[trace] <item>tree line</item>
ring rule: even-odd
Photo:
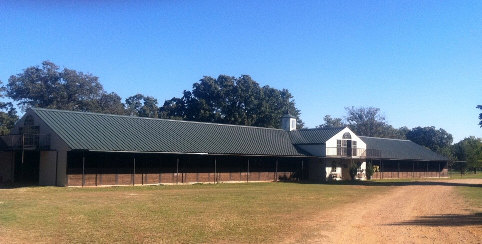
[[[35,107],[66,110],[146,117],[244,125],[276,128],[280,127],[280,117],[285,113],[289,113],[298,119],[298,127],[303,127],[303,123],[300,117],[300,111],[296,107],[291,93],[286,89],[279,90],[268,86],[262,86],[248,75],[237,77],[221,75],[216,78],[205,76],[193,85],[192,90],[184,90],[182,97],[176,97],[166,100],[161,107],[155,97],[139,94],[135,94],[123,100],[116,92],[107,92],[99,81],[99,78],[93,75],[66,68],[61,69],[55,64],[49,61],[45,61],[39,66],[34,66],[24,69],[22,73],[10,76],[8,83],[3,86],[0,80],[0,98],[8,98],[14,101],[20,109],[25,110],[30,107]],[[0,105],[1,133],[6,134],[18,118],[15,106],[10,102],[2,102]]]
[[[28,67],[21,73],[11,76],[4,86],[0,80],[0,98],[8,98],[16,103],[15,106],[10,102],[0,102],[0,134],[7,134],[18,119],[16,106],[23,110],[30,107],[34,107],[135,116],[243,125],[276,128],[280,128],[280,117],[288,112],[297,118],[297,128],[303,128],[304,124],[300,118],[300,112],[291,93],[286,89],[278,89],[267,86],[262,86],[248,75],[237,77],[220,75],[216,78],[205,76],[193,84],[192,90],[184,90],[181,96],[165,100],[161,107],[156,98],[142,94],[135,94],[123,100],[116,92],[107,92],[99,81],[99,78],[91,74],[60,67],[49,61],[44,61],[41,65]],[[469,137],[453,145],[453,136],[443,129],[433,127],[395,128],[386,121],[379,108],[369,107],[347,107],[345,118],[332,118],[329,114],[324,117],[324,122],[316,128],[350,127],[357,135],[401,139],[408,139],[455,160],[467,161],[470,168],[481,167],[482,143],[480,138]],[[479,124],[482,128],[482,112]],[[482,109],[482,105],[478,105],[477,109]]]

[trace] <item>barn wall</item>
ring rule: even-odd
[[[13,179],[13,160],[14,154],[11,152],[0,152],[0,184],[4,184],[11,183]]]
[[[40,153],[39,174],[39,185],[44,186],[52,186],[56,185],[56,171],[57,153],[54,151],[41,151]]]
[[[321,158],[311,158],[306,160],[307,161],[308,173],[308,180],[314,182],[322,182],[326,180],[325,174],[326,174],[325,170],[326,166],[326,162],[325,161],[320,159]]]
[[[130,185],[166,184],[187,183],[255,182],[277,181],[281,180],[286,181],[301,180],[302,159],[296,158],[254,157],[229,156],[185,155],[162,154],[103,153],[69,152],[67,158],[66,185],[71,186]],[[86,159],[82,170],[82,159],[83,155]]]

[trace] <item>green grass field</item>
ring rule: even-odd
[[[477,174],[474,174],[473,171],[466,172],[465,174],[460,174],[460,172],[454,171],[450,171],[449,174],[450,178],[453,179],[482,179],[482,172],[478,171]]]
[[[346,203],[366,200],[370,195],[387,191],[390,187],[372,187],[360,185],[335,185],[276,183],[251,183],[242,184],[162,186],[87,188],[31,187],[0,190],[0,243],[41,241],[46,242],[223,242],[274,242],[292,233],[311,232],[305,223],[314,218],[322,211],[329,211]]]

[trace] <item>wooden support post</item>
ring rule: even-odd
[[[15,183],[15,153],[12,148],[11,155],[12,166],[11,171],[11,179],[12,183]]]
[[[383,170],[382,165],[383,167],[382,163],[383,164],[381,160],[380,161],[380,179],[384,178],[383,177]]]
[[[250,166],[250,162],[248,158],[247,163],[247,173],[246,180],[247,184],[249,182],[249,178]]]
[[[24,148],[25,138],[25,134],[22,134],[22,147],[21,162],[22,166],[24,163],[24,156],[25,152]]]
[[[397,160],[398,172],[398,178],[400,178],[400,162],[401,161]]]
[[[412,162],[412,178],[414,178],[414,171],[415,173],[414,168],[414,162]]]
[[[275,180],[277,183],[278,179],[278,159],[276,159],[275,168]]]
[[[116,168],[115,181],[115,185],[118,185],[119,183],[119,176],[118,172],[119,170],[116,166],[115,170]]]
[[[135,185],[135,172],[136,174],[135,170],[136,166],[136,162],[135,155],[133,157],[133,170],[132,181],[132,185]]]
[[[301,173],[300,177],[303,182],[304,168],[304,160],[301,160]]]
[[[158,183],[161,184],[162,180],[161,182],[162,178],[161,179],[162,171],[162,162],[160,154],[159,157],[159,170]]]
[[[438,164],[438,169],[439,179],[441,177],[440,166],[440,161]]]
[[[216,185],[217,181],[217,161],[215,156],[214,161],[214,182]]]
[[[56,151],[56,160],[55,175],[55,185],[58,186],[58,151]]]
[[[142,162],[140,166],[141,172],[141,184],[144,185],[144,168],[142,164]]]
[[[97,186],[98,174],[98,160],[96,163],[96,168],[95,173],[96,171],[95,176],[95,186]]]
[[[428,168],[428,160],[426,163],[426,169],[425,178],[427,178]]]
[[[176,161],[176,184],[180,183],[179,182],[179,178],[178,180],[179,176],[179,159],[177,156]]]
[[[82,187],[84,187],[85,181],[85,156],[83,151],[82,156],[82,184],[81,182]]]

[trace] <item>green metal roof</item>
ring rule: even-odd
[[[360,140],[361,139],[366,143],[367,149],[372,149],[379,150],[381,154],[380,158],[387,159],[419,160],[436,161],[445,161],[449,159],[409,140],[405,140],[371,137],[359,136]]]
[[[181,153],[235,154],[240,155],[307,156],[311,155],[297,148],[296,145],[309,144],[323,144],[345,128],[321,129],[305,129],[288,132],[280,129],[184,121],[135,117],[48,109],[32,108],[31,112],[35,113],[42,120],[73,150],[110,151]],[[409,140],[401,140],[360,136],[366,144],[368,149],[375,149],[381,152],[381,158],[388,159],[411,159],[416,160],[447,161],[447,158]]]
[[[268,128],[182,121],[176,120],[156,119],[136,117],[46,109],[34,108],[30,110],[37,115],[73,150],[154,152],[191,153],[227,154],[258,155],[305,156],[296,149],[291,142],[289,135],[284,130]]]
[[[344,127],[339,127],[341,128],[319,129],[303,129],[299,130],[291,131],[289,133],[292,143],[296,145],[309,144],[325,144],[327,140],[328,140],[344,129]]]

